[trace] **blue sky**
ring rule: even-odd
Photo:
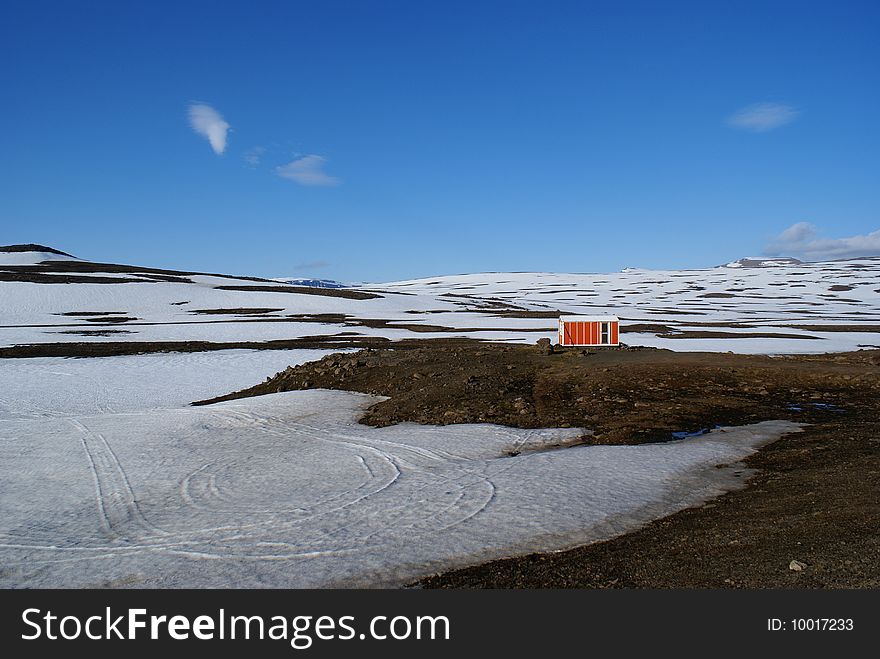
[[[272,276],[301,275],[372,281],[489,270],[611,271],[626,267],[706,267],[766,250],[817,258],[880,251],[880,4],[873,2],[453,2],[77,2],[5,1],[0,9],[0,145],[0,243],[39,242],[94,260]]]

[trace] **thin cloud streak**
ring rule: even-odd
[[[731,127],[742,130],[759,133],[770,131],[790,123],[799,116],[800,112],[790,105],[779,103],[765,103],[751,105],[741,109],[726,119],[726,123]]]
[[[338,185],[340,180],[324,172],[323,168],[327,159],[318,155],[307,155],[296,159],[286,165],[277,167],[276,172],[280,177],[288,179],[304,186],[320,186],[325,187]]]

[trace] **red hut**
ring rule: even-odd
[[[619,346],[619,319],[614,316],[588,316],[572,315],[570,316],[560,316],[558,323],[558,344],[572,346]]]

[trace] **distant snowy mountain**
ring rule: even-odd
[[[303,279],[297,278],[277,278],[273,280],[278,282],[296,286],[301,286],[317,288],[328,288],[332,289],[343,288],[347,288],[346,284],[334,280],[318,279],[313,279],[307,278]]]
[[[803,262],[798,259],[791,257],[776,257],[772,258],[764,257],[746,257],[717,267],[734,268],[754,268],[777,267],[802,264]]]

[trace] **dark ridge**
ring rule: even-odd
[[[0,268],[0,281],[33,283],[42,284],[69,284],[73,283],[96,284],[141,283],[151,283],[148,279],[128,277],[111,277],[44,273],[5,271]]]
[[[642,333],[667,334],[676,333],[676,329],[667,325],[652,323],[629,323],[624,325],[622,324],[620,328],[621,333]]]
[[[127,341],[123,342],[108,341],[83,343],[77,342],[29,344],[0,348],[0,358],[71,357],[105,357],[137,354],[202,352],[233,349],[246,349],[271,350],[301,348],[349,348],[350,340],[334,341],[332,337],[303,337],[294,339],[259,342],[251,342],[245,341],[233,342],[183,341],[146,342]],[[370,347],[356,341],[354,347]],[[373,341],[373,347],[377,347],[380,341]]]
[[[558,310],[540,310],[508,309],[504,309],[495,309],[491,310],[491,315],[498,317],[513,318],[542,319],[556,319],[564,313]],[[485,310],[477,309],[464,309],[465,312],[482,312]]]
[[[128,312],[106,311],[84,311],[80,312],[64,312],[53,315],[79,317],[102,316],[124,315]]]
[[[134,333],[128,330],[106,329],[96,329],[92,330],[64,330],[57,333],[92,337],[104,337],[119,334],[129,334]]]
[[[0,246],[0,253],[42,252],[49,253],[76,258],[69,254],[64,252],[47,246],[36,244],[15,244],[11,245]]]
[[[190,313],[204,315],[264,315],[284,311],[284,308],[246,308],[223,308],[190,310]]]
[[[425,345],[425,339],[402,339],[393,342],[383,337],[360,336],[345,332],[334,335],[311,336],[265,341],[243,341],[225,342],[191,341],[139,342],[134,341],[76,342],[26,344],[0,348],[0,359],[48,357],[76,357],[80,358],[116,356],[137,354],[202,352],[235,349],[272,350],[297,349],[357,349],[391,347],[397,350],[411,349]],[[441,344],[450,345],[477,341],[466,339],[450,338],[430,340]]]
[[[84,318],[85,321],[99,324],[118,323],[124,323],[139,320],[135,317],[123,316],[117,316],[93,317],[88,317]]]
[[[101,263],[86,261],[52,261],[54,262],[35,265],[6,265],[0,266],[0,270],[4,270],[17,273],[100,273],[129,274],[182,277],[197,275],[209,276],[227,279],[272,283],[272,280],[257,277],[228,275],[215,273],[206,273],[190,271],[182,271],[127,265]]]
[[[151,273],[141,273],[139,276],[146,279],[156,281],[178,283],[193,283],[192,279],[186,277],[171,275]]]
[[[790,339],[821,340],[823,337],[777,332],[747,332],[737,333],[718,331],[694,330],[674,330],[671,332],[663,332],[657,333],[658,338],[673,339],[732,339],[755,338],[775,338]]]
[[[373,299],[384,297],[377,294],[349,289],[339,289],[292,286],[262,286],[258,285],[248,286],[223,285],[214,288],[221,290],[252,292],[291,293],[345,298],[359,300]]]
[[[789,325],[781,325],[781,327],[788,327],[807,331],[820,332],[850,332],[873,333],[880,333],[880,325],[859,325],[837,324],[793,324]]]

